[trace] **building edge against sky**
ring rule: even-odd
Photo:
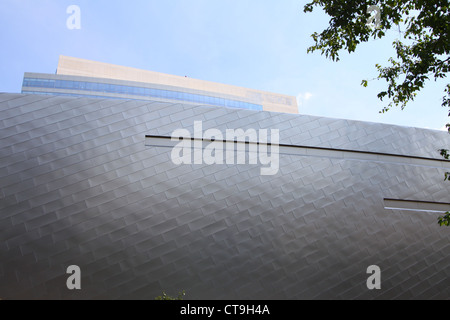
[[[450,233],[437,225],[437,218],[450,203],[450,184],[442,179],[450,164],[435,151],[450,142],[446,132],[372,123],[290,114],[152,101],[80,98],[45,95],[1,93],[0,98],[0,215],[0,297],[8,299],[153,299],[164,291],[171,295],[183,289],[191,299],[450,299],[450,261],[448,257]],[[171,160],[171,149],[163,146],[172,132],[181,127],[192,130],[194,121],[202,121],[205,129],[280,129],[280,171],[274,176],[261,176],[259,165],[176,165]],[[69,290],[66,285],[68,267],[73,265],[81,268],[81,290]],[[381,290],[371,290],[366,286],[368,266],[381,267]]]
[[[64,56],[60,56],[56,74],[51,77],[40,74],[34,74],[26,73],[24,77],[34,79],[41,77],[49,80],[53,79],[71,80],[93,82],[102,82],[112,84],[120,84],[135,87],[147,87],[152,84],[156,89],[165,90],[161,97],[153,95],[152,98],[162,98],[166,101],[170,99],[189,102],[209,104],[209,101],[198,99],[198,96],[208,96],[212,98],[241,102],[241,106],[227,103],[223,103],[218,105],[257,110],[298,114],[298,107],[296,98],[291,96],[213,82],[155,72],[77,58]],[[44,92],[47,90],[32,90],[24,81],[23,93],[32,92]],[[179,97],[170,97],[176,92],[182,92],[197,96]],[[119,96],[115,97],[136,98],[132,96]],[[55,94],[59,91],[51,91]],[[138,95],[137,91],[132,94]],[[131,92],[121,92],[126,94]]]
[[[64,64],[72,59],[61,58],[59,69],[66,74],[25,74],[22,94],[0,93],[0,240],[0,297],[6,299],[152,299],[163,291],[173,294],[184,288],[191,299],[450,299],[449,231],[437,225],[437,219],[450,205],[450,184],[442,179],[450,166],[439,154],[438,149],[450,145],[448,133],[441,131],[286,113],[264,112],[264,99],[247,99],[245,91],[205,87],[189,87],[181,82],[174,86],[174,81],[138,78],[134,69],[126,76],[128,68],[116,67],[75,73],[76,66]],[[199,120],[205,129],[280,130],[279,172],[271,176],[260,175],[260,166],[248,163],[239,165],[175,164],[171,158],[172,147],[166,143],[174,131],[183,128],[191,132]],[[80,266],[82,290],[74,291],[67,288],[67,266]],[[369,290],[367,268],[374,265],[381,268],[381,290]],[[230,108],[210,107],[224,105]]]

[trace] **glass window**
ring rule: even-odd
[[[261,105],[241,101],[190,93],[178,91],[128,86],[123,86],[115,84],[111,84],[91,82],[86,82],[63,80],[24,78],[22,86],[25,88],[33,87],[48,88],[65,89],[82,90],[96,92],[100,92],[96,95],[90,94],[79,94],[75,96],[85,96],[101,98],[105,98],[101,92],[106,93],[118,93],[139,96],[144,96],[158,98],[163,98],[218,106],[236,108],[240,108],[252,110],[264,110]],[[64,95],[64,93],[43,92],[43,94]],[[28,92],[32,93],[32,89]],[[22,90],[25,94],[26,90]],[[140,98],[136,97],[136,101]],[[116,98],[120,99],[124,98]]]
[[[55,88],[60,89],[61,89],[65,86],[64,85],[63,81],[59,80],[56,80],[55,83]]]
[[[43,87],[43,86],[42,82],[38,79],[32,79],[31,82],[31,86],[38,87]]]
[[[72,89],[76,86],[74,86],[74,82],[72,81],[64,81],[62,85],[63,85],[64,89]]]
[[[55,83],[55,88],[64,89],[64,81],[60,80],[56,80]]]
[[[125,93],[129,95],[133,95],[134,89],[134,88],[130,86],[126,86],[125,88],[125,90],[126,88]]]
[[[91,82],[86,82],[86,90],[89,91],[93,91],[93,83]]]
[[[73,89],[80,90],[81,86],[81,82],[73,81],[68,81],[64,80],[63,83],[63,88],[66,89]]]
[[[80,82],[74,81],[67,81],[65,85],[69,88],[76,90],[79,90],[80,88]]]
[[[98,84],[98,90],[96,91],[103,92],[105,91],[105,84],[99,83]]]
[[[119,85],[115,90],[116,93],[125,94],[127,94],[128,91],[126,86]]]
[[[225,99],[224,100],[224,105],[225,107],[229,107],[231,103],[231,100]]]
[[[109,88],[110,90],[110,92],[114,93],[118,93],[119,86],[112,84],[111,84]]]
[[[116,92],[122,94],[127,94],[128,91],[126,86],[122,86],[122,85],[118,87]]]
[[[33,79],[29,79],[28,81],[27,79],[27,86],[32,87],[37,85],[37,82],[32,80]]]
[[[172,99],[177,99],[177,92],[173,91],[169,91],[169,98]]]

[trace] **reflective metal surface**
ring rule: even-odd
[[[132,101],[12,94],[0,94],[0,299],[153,299],[164,291],[174,295],[184,289],[190,299],[450,299],[450,230],[437,225],[438,212],[385,209],[385,200],[450,203],[450,184],[442,179],[450,164],[441,159],[437,150],[450,146],[449,135],[444,132],[371,123],[297,115],[142,101]],[[171,148],[156,145],[145,137],[170,136],[175,129],[184,128],[192,132],[194,121],[203,121],[204,129],[280,129],[280,170],[275,176],[260,176],[260,165],[174,165],[170,159]],[[381,268],[381,290],[368,290],[366,268],[375,264]],[[81,268],[81,290],[67,290],[67,268],[72,264]]]

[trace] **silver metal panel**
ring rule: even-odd
[[[0,94],[0,299],[152,299],[165,291],[172,295],[184,289],[190,299],[450,299],[450,233],[437,225],[438,212],[410,210],[425,203],[450,203],[450,184],[443,181],[443,174],[450,166],[440,158],[437,149],[450,146],[450,137],[444,132],[319,117],[152,102],[10,94]],[[170,161],[171,144],[147,141],[146,135],[170,135],[175,129],[186,128],[192,133],[194,121],[203,121],[203,129],[280,129],[280,171],[275,176],[260,176],[260,165],[175,165]],[[66,288],[67,267],[74,264],[80,266],[82,273],[82,291],[71,291]],[[368,290],[366,268],[376,264],[382,269],[382,290]],[[410,204],[386,210],[386,199],[397,200],[391,203]]]

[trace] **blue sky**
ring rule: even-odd
[[[442,129],[448,121],[448,111],[441,106],[445,81],[430,81],[414,102],[403,111],[396,109],[382,115],[378,113],[386,104],[381,103],[375,95],[386,86],[383,81],[371,81],[367,89],[360,86],[361,80],[376,78],[375,63],[387,65],[387,59],[395,54],[390,43],[399,36],[398,32],[390,31],[387,38],[363,44],[353,55],[342,53],[340,62],[331,62],[319,53],[306,54],[307,48],[313,44],[310,35],[315,31],[320,32],[326,27],[329,19],[320,9],[308,14],[303,13],[304,0],[128,0],[0,0],[0,37],[3,49],[0,53],[0,92],[20,92],[24,72],[55,73],[59,55],[64,55],[206,80],[292,95],[298,97],[300,113],[312,115],[368,121],[435,129]],[[66,13],[68,5],[78,5],[81,10],[81,30],[69,30],[65,24],[70,15]]]

